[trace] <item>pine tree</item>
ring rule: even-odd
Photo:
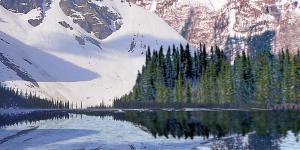
[[[242,83],[243,87],[242,88],[244,102],[248,103],[247,104],[251,103],[252,98],[253,100],[253,96],[252,94],[254,89],[253,84],[253,78],[251,66],[250,60],[246,55],[245,51],[243,51],[242,54],[242,61],[241,59],[242,67]]]
[[[166,78],[166,86],[169,88],[173,88],[174,86],[174,79],[173,75],[174,71],[173,71],[174,69],[173,68],[171,56],[171,49],[169,46],[166,56],[165,64],[166,72],[165,74]]]
[[[290,60],[290,54],[288,49],[287,49],[284,55],[283,68],[283,81],[282,79],[283,85],[283,101],[287,103],[290,103],[291,101],[291,79],[290,81],[291,77],[291,70],[290,65],[291,67]]]
[[[183,102],[183,78],[181,73],[179,73],[179,76],[177,80],[176,81],[175,94],[176,92],[176,102]]]
[[[199,51],[195,52],[194,51],[193,62],[193,70],[192,71],[195,79],[199,79],[200,75],[200,69],[201,71],[200,66],[200,64]]]
[[[186,94],[185,95],[186,99],[186,103],[191,104],[192,102],[191,88],[189,82],[187,82],[186,87]]]
[[[290,78],[292,86],[291,87],[291,102],[296,103],[299,98],[299,82],[300,84],[299,79],[299,72],[298,59],[297,57],[299,54],[295,56],[294,55],[291,61],[291,80]]]
[[[178,50],[175,48],[175,45],[173,45],[172,54],[172,63],[173,61],[172,65],[174,69],[173,70],[173,80],[175,80],[179,77],[180,67],[180,58]]]
[[[200,103],[209,104],[210,102],[210,88],[209,71],[205,71],[207,72],[204,72],[202,76],[200,82],[201,80],[200,85]]]
[[[186,79],[190,79],[193,78],[193,64],[191,55],[189,47],[189,43],[188,45],[187,43],[186,48],[184,52],[183,60],[184,66],[184,74]]]

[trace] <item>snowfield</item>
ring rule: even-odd
[[[141,68],[144,63],[144,53],[149,45],[154,49],[158,49],[162,45],[166,48],[170,45],[174,44],[178,45],[181,43],[186,44],[186,41],[174,30],[155,14],[151,12],[132,4],[118,0],[93,1],[100,6],[107,6],[121,15],[123,24],[121,28],[104,40],[99,40],[93,35],[85,31],[77,24],[73,23],[72,19],[64,14],[59,5],[59,0],[53,0],[49,9],[45,10],[45,17],[42,23],[36,27],[32,26],[26,21],[31,18],[35,18],[39,15],[37,10],[33,10],[26,14],[19,14],[13,13],[0,6],[0,52],[2,60],[4,59],[9,62],[4,63],[0,63],[0,80],[5,86],[22,89],[22,91],[35,92],[42,97],[57,98],[64,100],[68,100],[79,105],[82,100],[83,106],[89,106],[98,104],[103,101],[107,104],[111,104],[111,99],[123,95],[131,90],[135,82],[137,71]],[[84,38],[96,39],[97,45],[85,39],[85,44],[81,45],[75,38],[76,36]],[[64,21],[71,26],[73,30],[64,27],[57,22]],[[29,82],[28,78],[34,80]],[[36,80],[37,85],[33,84]],[[9,66],[6,64],[15,64]]]

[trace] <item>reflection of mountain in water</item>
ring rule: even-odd
[[[212,147],[226,147],[230,149],[279,149],[280,140],[287,135],[288,131],[292,131],[295,136],[299,136],[300,126],[300,114],[297,112],[267,112],[263,111],[259,112],[222,111],[200,112],[133,112],[116,113],[108,111],[104,112],[96,111],[49,111],[45,112],[41,111],[25,114],[13,116],[11,115],[0,115],[0,127],[14,124],[22,122],[33,122],[41,120],[56,119],[67,119],[71,117],[98,116],[100,117],[111,116],[116,120],[131,122],[139,127],[143,130],[150,133],[155,137],[162,136],[169,138],[177,138],[192,139],[197,136],[203,137],[207,141],[212,143]]]

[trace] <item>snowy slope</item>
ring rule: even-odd
[[[14,13],[0,6],[0,51],[2,62],[0,65],[0,80],[7,86],[34,92],[42,96],[69,100],[79,104],[82,100],[84,106],[99,104],[102,100],[109,104],[111,103],[110,99],[124,94],[130,91],[135,81],[137,72],[144,63],[144,52],[149,44],[153,49],[157,49],[162,45],[167,46],[173,44],[186,43],[186,41],[162,20],[156,15],[137,6],[116,0],[92,1],[99,6],[106,6],[111,9],[118,12],[122,17],[123,26],[107,38],[103,40],[99,40],[92,34],[85,31],[78,25],[73,22],[71,17],[64,14],[59,5],[59,0],[53,0],[49,9],[45,10],[45,16],[42,23],[35,27],[31,26],[27,21],[28,18],[33,18],[38,15],[35,9],[26,14],[22,14]],[[98,45],[86,40],[84,44],[80,44],[74,37],[80,37],[93,39]],[[65,21],[73,30],[64,27],[57,22]],[[28,78],[33,80],[23,81]]]

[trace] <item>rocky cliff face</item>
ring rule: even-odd
[[[237,52],[243,50],[252,53],[256,50],[270,50],[274,52],[277,52],[283,48],[289,47],[294,53],[300,45],[300,27],[296,27],[300,22],[300,6],[298,1],[294,0],[226,0],[222,1],[223,5],[220,6],[218,1],[202,0],[188,0],[184,1],[180,0],[130,0],[130,1],[148,9],[152,9],[170,25],[188,40],[196,46],[200,43],[205,43],[210,46],[213,45],[218,45],[225,49],[227,53],[233,55]]]
[[[61,0],[60,2],[60,6],[64,13],[72,18],[73,18],[73,22],[77,24],[81,27],[86,31],[90,33],[93,33],[96,37],[100,39],[104,39],[110,35],[116,30],[117,30],[121,27],[122,23],[121,19],[122,19],[121,15],[116,11],[112,8],[95,4],[96,2],[101,0],[90,1],[92,0]]]

